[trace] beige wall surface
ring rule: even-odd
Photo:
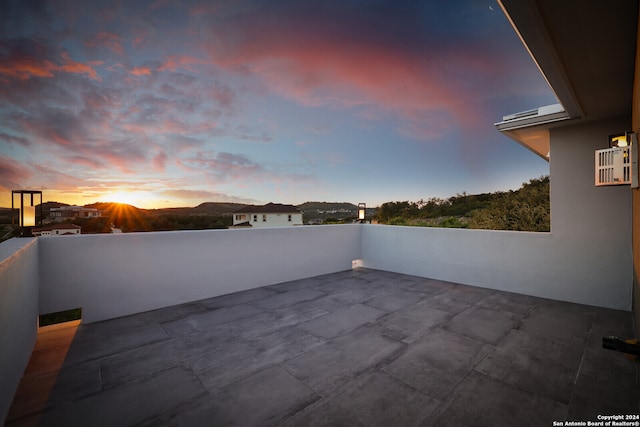
[[[636,338],[640,333],[640,280],[639,276],[640,272],[640,188],[632,189],[632,207],[633,219],[632,230],[633,252],[634,277],[633,292],[633,307],[635,323]],[[633,131],[640,135],[640,24],[637,33],[636,51],[632,106],[632,127]],[[631,173],[640,172],[637,170]]]

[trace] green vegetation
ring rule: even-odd
[[[303,213],[303,222],[314,224],[338,224],[351,223],[356,220],[357,212],[357,206],[351,203],[343,202],[320,202],[310,201],[297,206]]]
[[[426,201],[410,202],[409,201],[384,203],[378,210],[376,220],[381,224],[439,227],[468,228],[502,230],[533,231],[544,232],[550,230],[549,176],[545,176],[537,179],[532,179],[516,191],[488,193],[476,195],[459,194],[447,199],[432,198]]]
[[[367,208],[367,218],[383,224],[413,226],[530,231],[550,231],[549,176],[544,176],[525,183],[519,190],[471,195],[464,193],[445,199],[433,198],[416,202],[405,201],[387,202],[376,208]],[[85,206],[101,210],[103,216],[96,218],[75,218],[71,223],[82,226],[82,234],[110,233],[113,226],[126,232],[217,229],[226,228],[232,225],[232,213],[247,205],[232,203],[204,203],[194,208],[140,209],[130,205],[114,203],[96,203]],[[304,223],[328,224],[350,223],[356,221],[357,206],[351,203],[337,202],[307,202],[297,207],[303,211]],[[11,208],[0,208],[0,241],[19,234],[18,226],[11,226]],[[50,209],[65,205],[57,202],[45,202],[43,206],[43,215],[48,218]]]
[[[130,205],[113,203],[98,203],[86,206],[101,210],[104,216],[96,218],[76,218],[71,223],[82,226],[82,234],[101,233],[110,233],[112,224],[124,232],[162,231],[183,230],[223,229],[232,224],[232,218],[229,214],[225,215],[198,212],[208,212],[199,207],[190,212],[185,208],[150,210],[140,209]]]
[[[9,224],[1,224],[0,227],[0,242],[7,240],[13,237],[16,237],[20,235],[20,230],[18,226],[13,225]]]

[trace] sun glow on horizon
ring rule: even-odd
[[[120,190],[105,194],[101,199],[106,202],[126,204],[141,208],[149,208],[154,207],[156,200],[154,200],[153,196],[148,193],[139,191]]]

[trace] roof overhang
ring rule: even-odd
[[[549,146],[548,130],[553,127],[563,125],[565,120],[597,120],[616,117],[631,116],[633,77],[634,71],[638,14],[638,1],[614,0],[598,2],[586,2],[579,0],[498,0],[502,9],[559,101],[558,104],[503,117],[503,121],[496,123],[497,129],[544,158],[548,158]]]
[[[502,121],[495,124],[496,128],[504,134],[523,145],[547,161],[549,157],[549,125],[570,119],[571,117],[561,104],[554,104],[542,107],[536,109],[504,116]]]

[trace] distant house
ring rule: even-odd
[[[81,227],[74,224],[70,224],[65,223],[61,224],[58,224],[35,228],[32,229],[32,234],[35,236],[53,236],[74,235],[81,234]]]
[[[50,219],[56,222],[62,222],[68,219],[83,218],[93,218],[100,217],[101,213],[98,209],[94,208],[90,208],[77,206],[64,206],[57,208],[50,208]]]
[[[233,213],[233,228],[254,227],[281,227],[302,225],[302,212],[296,206],[281,204],[269,203],[263,206],[247,206]]]

